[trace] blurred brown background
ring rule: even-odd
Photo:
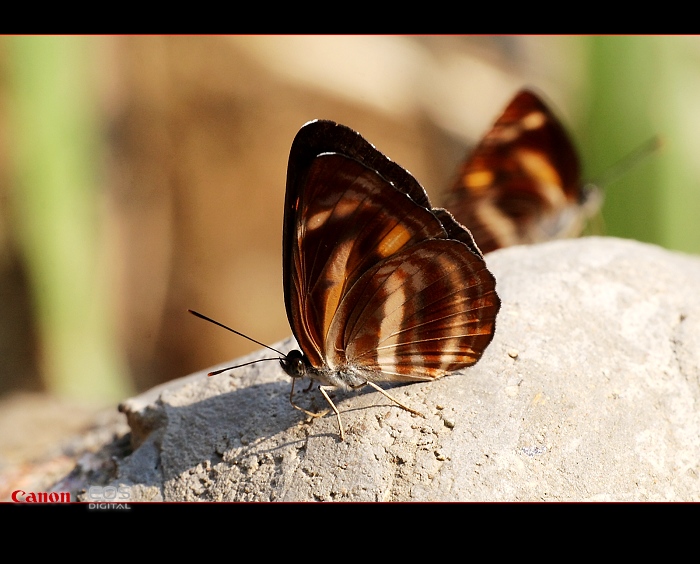
[[[700,252],[698,160],[700,103],[695,95],[700,74],[700,39],[693,37],[433,36],[161,36],[0,37],[0,380],[0,402],[16,391],[46,391],[52,396],[111,405],[133,393],[240,356],[259,347],[186,313],[187,308],[198,310],[270,345],[291,335],[283,303],[281,261],[282,213],[288,152],[294,136],[304,122],[322,117],[349,125],[416,176],[436,204],[468,148],[477,141],[520,87],[534,87],[548,98],[580,148],[586,179],[594,178],[655,133],[666,137],[667,148],[606,188],[604,216],[607,234],[641,239],[688,252]]]

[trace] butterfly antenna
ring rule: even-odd
[[[252,364],[259,362],[274,360],[280,360],[276,358],[265,358],[263,359],[259,359],[248,362],[242,364],[231,366],[214,371],[208,373],[207,376],[212,376],[231,370]]]
[[[285,353],[283,353],[248,336],[229,327],[194,310],[188,309],[188,312],[200,318],[219,326],[244,338],[249,340],[282,356],[282,357],[286,357]],[[210,375],[218,373],[228,369],[228,368],[210,374]],[[276,359],[261,359],[258,361],[267,360],[278,360]],[[245,363],[250,365],[252,363]],[[257,360],[252,362],[258,362]],[[238,366],[244,366],[244,364]]]
[[[614,181],[617,180],[636,166],[645,158],[661,149],[664,143],[661,135],[656,135],[649,139],[609,168],[596,182],[589,183],[601,187],[608,185]]]

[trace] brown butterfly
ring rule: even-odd
[[[433,209],[423,188],[410,173],[386,157],[358,133],[343,125],[320,120],[306,123],[294,138],[289,157],[283,231],[283,269],[285,304],[292,331],[302,351],[292,350],[282,361],[283,368],[292,378],[308,377],[317,382],[338,417],[342,438],[343,432],[338,412],[324,391],[324,386],[358,388],[369,385],[384,393],[375,383],[430,381],[477,362],[492,339],[500,301],[495,290],[495,282],[469,232],[442,209]]]
[[[500,301],[495,289],[495,281],[469,231],[455,221],[448,211],[432,208],[424,189],[409,172],[389,159],[354,130],[331,121],[315,120],[304,125],[296,135],[289,156],[283,230],[283,279],[286,310],[292,331],[301,350],[293,350],[279,359],[283,368],[294,380],[306,377],[319,384],[319,389],[337,416],[341,439],[345,438],[339,411],[328,396],[327,387],[358,389],[368,384],[406,410],[421,415],[389,395],[377,383],[430,381],[476,363],[493,338]],[[293,387],[289,398],[294,407],[312,416],[324,415],[309,412],[293,403]],[[196,315],[239,333],[194,311]]]
[[[444,204],[460,223],[468,226],[479,248],[485,253],[510,245],[534,243],[560,238],[580,235],[588,219],[597,213],[602,203],[602,192],[594,185],[581,185],[580,166],[576,150],[562,124],[537,95],[527,89],[517,94],[478,145],[462,164],[458,178],[444,199]]]

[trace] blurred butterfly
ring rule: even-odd
[[[421,415],[389,395],[377,383],[431,381],[477,362],[493,338],[500,301],[495,289],[495,281],[470,233],[445,210],[432,208],[424,189],[409,172],[389,159],[354,130],[334,122],[317,120],[304,125],[293,140],[288,165],[283,232],[283,278],[285,305],[290,326],[300,348],[281,356],[281,366],[294,380],[306,377],[319,384],[319,389],[337,416],[341,439],[345,436],[339,412],[327,393],[328,386],[356,389],[369,385],[406,410]],[[293,403],[293,387],[289,398],[294,407],[312,416],[324,415],[307,411]]]
[[[457,180],[445,196],[444,205],[458,221],[469,227],[479,248],[484,254],[506,246],[533,243],[580,235],[589,219],[599,211],[602,203],[602,192],[593,184],[581,185],[580,165],[576,150],[562,124],[537,95],[526,89],[517,94],[478,145],[463,163]]]

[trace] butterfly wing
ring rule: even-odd
[[[584,209],[583,201],[595,195],[590,191],[583,192],[580,181],[580,166],[577,153],[564,127],[537,95],[527,89],[518,93],[479,144],[462,165],[458,179],[446,196],[445,205],[461,223],[468,226],[481,250],[485,253],[509,245],[538,242],[566,236],[577,236],[582,231],[585,215],[590,215],[590,206]]]
[[[365,371],[373,381],[433,378],[476,361],[491,340],[499,304],[494,281],[469,233],[444,210],[432,210],[424,190],[408,172],[387,158],[353,130],[326,120],[307,123],[297,134],[290,153],[284,223],[283,254],[286,308],[293,332],[311,367],[320,372]]]
[[[433,379],[477,362],[493,337],[496,315],[500,306],[493,277],[482,260],[465,249],[463,243],[448,239],[434,239],[421,242],[393,255],[375,266],[361,278],[344,299],[336,315],[336,326],[331,331],[337,349],[343,348],[347,365],[369,369],[375,381],[404,381]]]

